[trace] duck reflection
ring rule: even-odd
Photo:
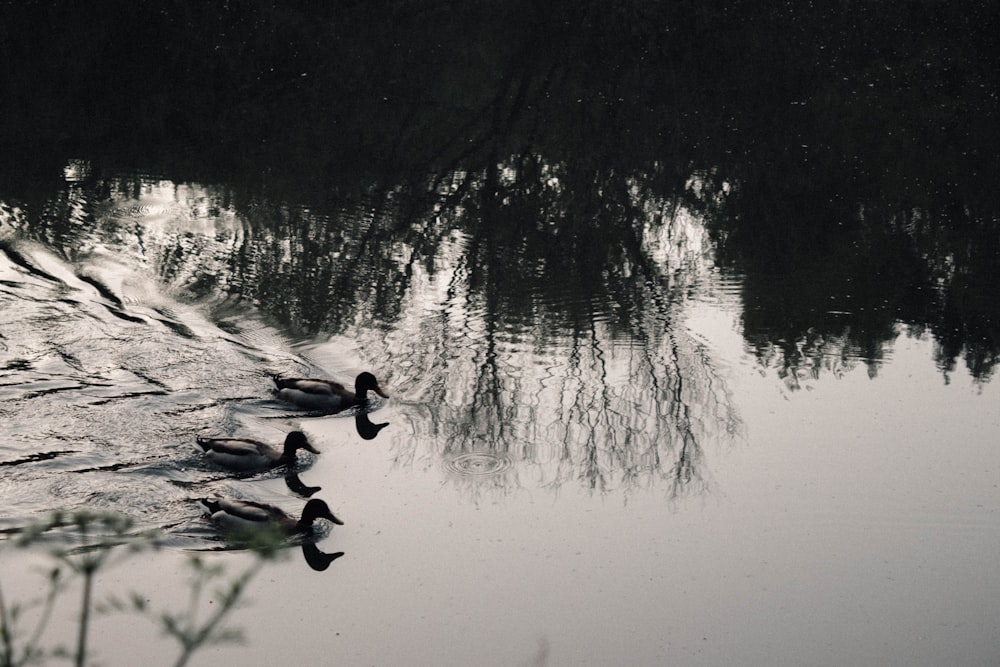
[[[284,477],[285,484],[293,493],[306,498],[310,497],[322,489],[320,486],[309,486],[303,483],[296,471],[292,470]]]
[[[389,422],[379,423],[372,423],[367,412],[360,412],[355,415],[355,423],[357,431],[360,437],[365,440],[373,440],[381,430],[389,425]]]
[[[370,419],[367,412],[358,412],[355,416],[355,423],[356,429],[360,437],[365,440],[372,440],[376,438],[380,431],[389,425],[389,422],[377,423],[373,423]],[[295,470],[290,469],[288,473],[285,477],[285,483],[292,492],[307,498],[320,491],[322,487],[316,486],[308,486],[304,484]]]
[[[308,498],[323,489],[319,486],[310,486],[304,483],[297,470],[289,469],[284,476],[284,481],[289,490],[302,497]],[[197,482],[189,480],[171,480],[172,484],[183,487],[188,487],[220,481],[225,481],[235,478],[231,475],[204,478]],[[112,470],[119,469],[124,466],[106,466],[101,468],[93,468],[74,471],[75,472],[89,472],[99,470]],[[236,475],[235,479],[255,479],[256,475],[246,473]]]
[[[309,566],[316,571],[325,571],[333,561],[343,556],[344,552],[327,553],[322,551],[313,543],[308,542],[301,545],[303,556]]]

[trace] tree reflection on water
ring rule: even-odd
[[[85,263],[104,250],[134,254],[172,291],[203,299],[217,309],[248,301],[303,340],[318,334],[355,336],[364,356],[426,416],[396,452],[401,461],[434,454],[459,476],[496,465],[497,481],[532,470],[541,485],[556,487],[574,478],[597,491],[667,479],[672,497],[705,485],[701,461],[705,444],[740,430],[724,386],[705,350],[687,334],[681,322],[684,302],[711,269],[712,250],[704,229],[679,202],[659,201],[635,183],[621,185],[601,199],[580,199],[566,181],[579,176],[530,156],[486,173],[459,173],[414,204],[397,192],[376,206],[360,206],[340,214],[325,214],[260,200],[236,205],[237,195],[163,182],[129,183],[116,178],[72,185],[41,208],[42,216],[18,215],[7,220],[22,233],[61,250],[72,264]],[[487,465],[467,457],[484,453],[494,458]]]
[[[900,333],[933,336],[938,366],[946,380],[961,362],[977,381],[989,381],[1000,358],[998,248],[996,67],[991,55],[999,16],[985,3],[970,2],[963,12],[932,1],[835,6],[726,4],[712,11],[696,3],[525,3],[515,0],[480,6],[395,2],[329,7],[296,3],[115,3],[115,16],[144,30],[120,31],[99,12],[35,3],[10,8],[1,73],[8,82],[0,142],[15,149],[0,163],[3,230],[39,239],[73,261],[94,252],[93,236],[149,264],[166,285],[221,307],[247,300],[300,340],[319,334],[361,334],[365,353],[432,415],[401,458],[419,457],[417,442],[431,442],[444,461],[483,451],[533,465],[544,484],[578,478],[593,489],[667,476],[678,494],[705,481],[699,463],[706,441],[740,430],[719,375],[681,323],[684,307],[713,265],[740,277],[741,332],[748,349],[790,388],[864,364],[873,378]],[[150,93],[151,71],[163,82]]]
[[[602,199],[581,198],[568,181],[580,175],[524,155],[520,160],[453,183],[444,193],[466,192],[434,210],[438,238],[449,238],[426,267],[427,285],[417,307],[437,314],[417,320],[418,332],[401,326],[373,356],[393,359],[403,385],[420,384],[419,375],[433,369],[423,396],[436,405],[430,427],[443,430],[439,454],[446,459],[483,450],[534,466],[541,484],[556,486],[574,478],[597,490],[667,478],[674,496],[705,482],[700,465],[704,443],[735,432],[740,426],[711,362],[681,326],[684,297],[711,266],[705,231],[692,221],[684,225],[677,206],[656,201],[637,188],[609,187]],[[674,254],[656,257],[650,236]]]

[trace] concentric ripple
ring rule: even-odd
[[[474,452],[459,455],[447,460],[446,469],[450,472],[465,476],[478,477],[497,475],[511,468],[511,461],[505,456],[488,452]]]

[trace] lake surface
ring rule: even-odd
[[[294,549],[252,581],[248,605],[232,617],[248,643],[206,649],[192,663],[303,661],[374,664],[988,665],[1000,658],[996,555],[1000,542],[1000,401],[995,383],[964,366],[941,364],[940,343],[930,332],[898,319],[874,355],[835,336],[764,340],[759,320],[748,314],[746,276],[720,267],[702,217],[681,205],[652,207],[638,234],[645,263],[573,277],[552,246],[533,251],[531,266],[483,260],[483,238],[473,226],[447,223],[440,208],[402,223],[400,208],[354,203],[320,213],[293,201],[246,201],[222,187],[133,174],[97,174],[86,159],[66,163],[61,187],[43,206],[14,198],[0,203],[0,396],[5,438],[0,448],[0,526],[9,530],[43,518],[54,508],[120,511],[164,535],[161,549],[125,560],[99,576],[100,593],[140,591],[157,606],[184,606],[184,558],[196,552],[237,572],[253,559],[243,551],[224,551],[195,499],[220,494],[267,501],[297,513],[305,501],[301,486],[314,486],[345,524],[320,531],[317,548],[346,554],[317,572]],[[228,474],[203,461],[193,441],[200,434],[244,435],[277,442],[291,429],[302,429],[321,452],[298,467],[296,485],[282,469],[252,476]],[[272,375],[308,375],[349,380],[361,370],[373,370],[392,397],[327,417],[304,414],[274,400]],[[168,663],[176,651],[147,620],[116,613],[97,618],[93,650],[106,664]],[[15,550],[2,546],[4,596],[12,600],[38,593],[40,552]],[[52,638],[69,643],[75,602],[59,608]],[[834,305],[822,317],[851,319],[852,314]]]
[[[227,600],[214,583],[192,603],[192,561],[226,568],[221,584],[260,563],[250,550],[221,540],[198,499],[222,495],[274,503],[296,515],[310,497],[323,498],[344,522],[280,549],[285,558],[264,562],[228,623],[247,641],[202,648],[190,664],[511,665],[995,665],[999,662],[1000,406],[995,372],[1000,361],[1000,150],[995,3],[689,3],[465,3],[137,2],[108,0],[99,7],[41,0],[5,5],[0,44],[0,610],[26,639],[45,604],[13,609],[42,595],[57,548],[77,567],[123,536],[111,528],[61,524],[17,549],[23,530],[60,512],[107,511],[133,520],[126,534],[149,544],[138,554],[121,544],[97,575],[91,648],[94,665],[174,664],[178,643],[160,633],[159,609],[208,620]],[[249,436],[276,443],[298,428],[321,452],[264,474],[230,474],[205,461],[194,441],[206,435]],[[336,414],[309,414],[275,400],[273,376],[319,376],[350,382],[361,370],[374,372],[391,397]],[[76,579],[61,596],[40,645],[73,652],[82,584]]]

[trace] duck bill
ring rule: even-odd
[[[377,385],[374,389],[375,393],[381,397],[384,398],[388,399],[389,395],[383,390],[378,386]]]
[[[338,518],[334,515],[330,514],[327,518],[335,524],[338,525],[344,525],[344,522]]]

